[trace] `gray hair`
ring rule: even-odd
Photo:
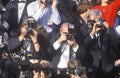
[[[100,10],[94,9],[96,10],[91,10],[89,14],[89,16],[94,15],[102,17],[102,14]]]

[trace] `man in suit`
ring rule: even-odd
[[[26,9],[28,4],[33,1],[31,0],[16,0],[9,2],[6,6],[6,8],[7,10],[4,16],[5,20],[9,23],[10,27],[10,31],[17,30],[21,27],[20,26],[21,22],[25,19],[24,18],[28,16],[27,13],[27,9]]]
[[[78,33],[82,33],[81,34],[82,37],[79,38],[83,38],[78,40],[82,40],[83,43],[87,51],[87,59],[86,64],[88,68],[88,77],[93,78],[104,78],[108,76],[110,78],[110,77],[113,78],[112,76],[109,76],[113,74],[108,75],[108,71],[110,74],[112,67],[110,68],[108,68],[109,66],[109,64],[113,63],[113,67],[114,67],[115,57],[115,51],[114,53],[112,46],[111,48],[111,43],[112,35],[110,38],[111,33],[111,29],[109,29],[109,24],[104,20],[100,20],[102,19],[101,15],[101,11],[97,10],[91,10],[91,8],[89,4],[90,3],[86,3],[86,5],[83,1],[83,3],[80,3],[82,4],[78,6],[78,11],[80,16],[79,17],[80,25]],[[88,16],[90,17],[88,21]],[[82,8],[85,7],[85,9]]]
[[[76,58],[83,62],[83,60],[85,56],[86,51],[85,50],[82,46],[83,45],[79,46],[76,41],[74,31],[73,33],[74,27],[74,25],[66,22],[62,24],[60,28],[60,32],[56,33],[52,33],[52,36],[50,40],[51,52],[52,52],[51,54],[53,55],[52,58],[53,56],[52,61],[53,66],[55,69],[59,69],[60,71],[60,75],[62,75],[60,78],[63,78],[63,75],[65,76],[65,69],[68,68],[67,64],[70,59]]]

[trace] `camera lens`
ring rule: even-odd
[[[74,40],[74,38],[72,34],[67,34],[66,37],[67,35],[67,40],[71,40],[70,41]]]

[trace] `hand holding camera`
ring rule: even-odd
[[[44,7],[43,8],[47,6],[47,5],[51,5],[52,4],[52,0],[39,0],[40,7]]]
[[[46,5],[46,0],[39,0],[39,4],[40,6],[38,7],[44,8]]]
[[[32,29],[33,34],[29,34],[29,35],[33,42],[36,42],[37,41],[37,37],[38,35],[37,31],[33,29],[33,31]]]
[[[101,27],[99,27],[100,22],[96,22],[96,24],[95,22],[92,28],[92,30],[90,34],[93,36],[95,35],[95,33],[99,31],[100,29],[101,31]]]
[[[62,32],[58,40],[58,41],[60,44],[65,41],[66,41],[67,37],[66,39],[66,34],[62,34]]]

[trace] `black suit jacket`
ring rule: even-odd
[[[80,26],[81,25],[79,29],[79,33],[82,33],[82,39],[84,43],[85,47],[87,51],[87,56],[88,54],[87,59],[89,59],[85,62],[87,62],[87,66],[96,69],[100,67],[100,69],[107,71],[106,70],[108,69],[106,69],[108,65],[114,62],[115,60],[116,55],[115,54],[111,46],[110,35],[104,30],[103,29],[100,33],[101,39],[101,44],[102,44],[100,48],[98,47],[97,42],[97,41],[98,40],[95,36],[93,40],[90,36],[90,33],[88,31],[87,24],[83,22],[82,25],[80,22]],[[82,18],[79,19],[82,20]],[[100,60],[101,57],[101,62]],[[100,66],[101,64],[101,68]]]
[[[54,50],[53,45],[54,42],[59,38],[60,34],[61,33],[52,33],[52,35],[50,39],[50,45],[48,49],[50,49],[48,51],[50,52],[52,59],[52,63],[54,68],[57,68],[58,62],[59,64],[60,57],[62,53],[61,50],[61,45],[60,48],[58,50]],[[84,66],[84,64],[85,58],[84,60],[86,53],[86,51],[82,45],[80,45],[76,53],[76,58],[81,61],[81,62]],[[70,49],[70,56],[71,56],[73,51],[72,46]]]
[[[19,24],[18,21],[18,0],[14,0],[16,1],[13,1],[7,4],[6,7],[7,10],[4,16],[5,20],[7,20],[7,22],[8,22],[10,26],[10,30],[14,30],[19,29],[20,25],[26,16],[28,16],[27,13],[27,5],[34,0],[26,0],[26,3],[22,14]]]

